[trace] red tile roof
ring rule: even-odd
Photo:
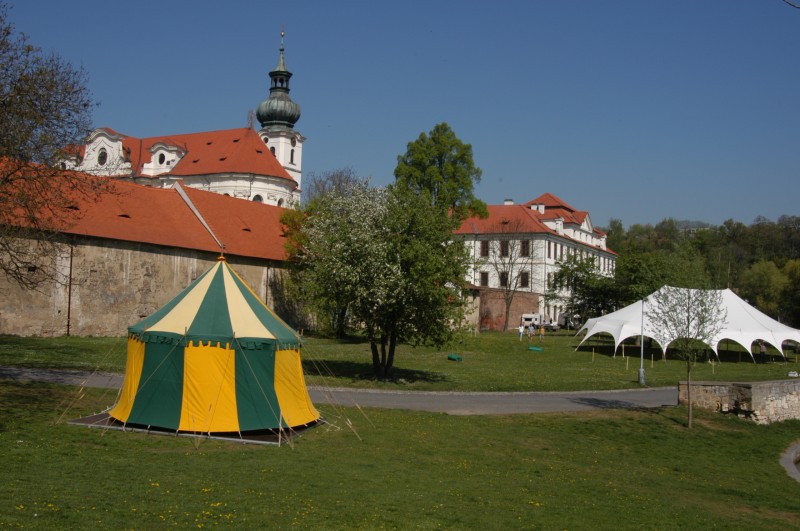
[[[212,252],[220,252],[219,246],[181,197],[177,189],[163,189],[110,180],[109,189],[96,202],[82,201],[78,206],[81,215],[75,224],[63,230],[64,233]],[[234,198],[219,194],[183,187],[186,193],[217,237],[225,246],[225,254],[271,260],[285,260],[283,229],[279,221],[283,208]]]
[[[486,218],[473,217],[466,219],[455,233],[464,235],[477,234],[501,234],[534,233],[558,235],[556,231],[548,227],[543,221],[562,218],[566,224],[582,225],[589,213],[585,211],[578,211],[556,196],[546,193],[537,198],[522,204],[487,205],[489,216]],[[593,228],[593,233],[601,238],[605,233]],[[535,205],[544,205],[544,213],[533,207]],[[565,235],[561,237],[572,239]]]
[[[257,132],[250,128],[243,128],[195,133],[160,136],[141,139],[118,133],[109,128],[102,128],[111,135],[122,137],[123,148],[129,153],[133,177],[150,177],[142,175],[143,165],[152,162],[151,148],[158,143],[179,148],[186,153],[168,174],[178,176],[204,175],[226,173],[240,173],[274,177],[294,181],[260,138]]]
[[[459,229],[455,230],[455,234],[489,234],[512,233],[547,233],[556,234],[553,230],[547,227],[539,218],[540,214],[522,205],[487,205],[489,216],[485,218],[471,217],[464,221]]]
[[[579,211],[556,196],[550,193],[546,193],[524,204],[524,206],[529,207],[533,205],[543,204],[545,208],[545,213],[542,219],[550,219],[563,218],[565,223],[581,225],[589,213],[585,211]]]

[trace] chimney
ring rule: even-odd
[[[505,199],[503,204],[506,205],[514,205],[514,203],[513,199]]]

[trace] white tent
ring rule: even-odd
[[[727,317],[722,329],[709,346],[717,355],[718,344],[723,340],[727,339],[739,344],[752,355],[751,346],[754,341],[761,340],[777,349],[783,356],[783,341],[791,341],[800,344],[800,330],[791,328],[776,321],[748,304],[729,289],[720,290],[723,305],[727,313]],[[643,301],[639,301],[619,310],[597,318],[590,319],[578,330],[578,334],[583,331],[587,332],[581,343],[585,342],[588,338],[600,333],[608,333],[615,339],[615,351],[625,339],[642,335],[655,339],[665,350],[676,337],[662,337],[664,333],[654,328],[647,315],[647,307],[655,302],[652,294]]]

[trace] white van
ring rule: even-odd
[[[559,325],[553,322],[549,322],[545,319],[543,315],[537,314],[523,314],[521,318],[521,324],[526,327],[533,326],[535,329],[543,325],[547,331],[556,331],[559,329]]]
[[[521,320],[521,324],[526,327],[533,326],[538,326],[542,320],[540,314],[522,314]]]

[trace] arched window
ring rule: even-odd
[[[275,153],[275,147],[270,147],[270,150],[274,157]]]
[[[263,203],[263,199],[262,196],[258,195],[255,195],[252,200],[253,202],[262,203]]]
[[[284,199],[282,198],[278,200],[277,205],[277,206],[282,207],[284,204]]]
[[[98,165],[103,166],[107,162],[108,156],[107,152],[106,152],[105,148],[101,148],[99,152],[97,157],[97,161]]]
[[[158,161],[159,165],[163,165],[165,161],[165,155],[164,153],[160,153],[158,159]]]
[[[294,158],[295,150],[293,149],[291,149],[290,154],[290,163],[293,164],[294,164]]]

